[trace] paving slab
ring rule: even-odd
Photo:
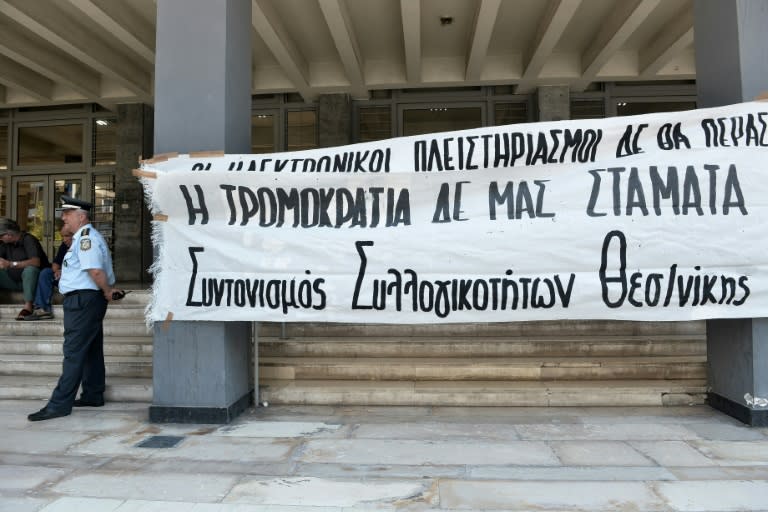
[[[62,498],[44,508],[41,512],[300,512],[307,509],[306,507],[278,506],[264,506],[233,504],[198,503],[184,502],[155,501],[141,500],[115,500],[95,498]],[[337,507],[311,507],[311,512],[345,512],[347,511]]]
[[[701,482],[687,481],[685,482],[661,482],[653,484],[658,494],[666,500],[673,510],[687,512],[696,512],[704,510],[710,512],[751,510],[756,511],[768,509],[768,481],[729,481],[719,482],[707,481]]]
[[[28,497],[11,497],[0,495],[0,512],[36,512],[40,510],[48,504],[48,500]]]
[[[264,460],[257,462],[247,460],[243,461],[204,460],[179,459],[173,457],[163,458],[152,457],[141,459],[133,459],[121,457],[115,457],[102,464],[98,469],[106,471],[127,471],[149,473],[206,473],[239,476],[249,475],[272,476],[295,474],[295,464],[290,458],[283,461],[270,461]]]
[[[213,432],[213,436],[236,437],[262,437],[271,438],[294,437],[336,437],[345,436],[347,432],[340,423],[332,424],[323,422],[289,421],[260,421],[229,426],[220,428]]]
[[[141,425],[140,421],[130,417],[118,416],[111,416],[105,417],[104,414],[80,413],[60,418],[55,421],[47,421],[31,424],[26,417],[30,413],[34,412],[39,409],[21,410],[7,417],[2,423],[7,428],[20,430],[31,429],[50,432],[57,431],[80,432],[121,431],[127,431]]]
[[[204,424],[173,424],[151,423],[144,421],[139,428],[134,431],[137,435],[147,436],[152,435],[177,436],[202,436],[212,434],[220,428],[218,425]]]
[[[553,510],[564,512],[591,510],[696,510],[768,510],[745,498],[684,502],[684,497],[709,487],[726,496],[741,493],[764,494],[768,475],[768,429],[751,429],[708,407],[532,408],[484,407],[274,407],[250,409],[229,425],[148,424],[146,404],[109,403],[103,408],[76,411],[72,416],[39,423],[26,422],[26,414],[41,407],[40,401],[0,401],[0,510],[59,512],[63,510],[137,512],[299,512],[405,511],[410,512]],[[184,438],[175,448],[138,448],[134,445],[153,436],[179,436]],[[662,484],[694,483],[687,487],[658,487]],[[321,497],[309,504],[305,496]]]
[[[62,453],[71,447],[86,440],[91,438],[93,434],[58,431],[35,430],[33,427],[25,430],[16,430],[8,429],[3,431],[0,437],[0,452],[10,452],[36,454],[49,453]]]
[[[527,466],[523,467],[495,466],[486,465],[468,467],[467,478],[481,480],[507,480],[540,481],[647,481],[676,480],[678,477],[667,469],[662,467],[619,467],[615,466],[607,467],[575,467],[571,466],[555,467],[535,467]]]
[[[631,441],[629,444],[634,448],[660,465],[664,466],[679,467],[690,467],[713,466],[717,464],[711,459],[707,457],[687,443],[683,441]]]
[[[265,479],[248,479],[236,485],[225,499],[225,503],[245,503],[271,505],[286,505],[310,507],[322,506],[343,507],[351,507],[369,503],[382,502],[392,504],[402,501],[418,501],[429,504],[438,499],[432,482],[382,481],[371,481],[367,482],[323,479],[311,477],[295,477],[264,480]]]
[[[265,512],[277,512],[274,507],[260,507],[252,505],[229,504],[215,503],[200,503],[157,501],[135,500],[127,500],[114,511],[116,512]],[[312,507],[312,512],[342,512],[337,508]],[[290,507],[288,511],[298,512],[298,508]]]
[[[144,474],[101,472],[92,472],[84,475],[76,475],[64,479],[52,487],[53,491],[60,494],[79,497],[100,497],[107,498],[140,499],[150,496],[155,500],[205,502],[220,502],[240,477],[230,475],[166,473]]]
[[[552,424],[518,425],[517,429],[522,440],[545,440],[549,441],[564,440],[602,440],[606,441],[615,440],[621,441],[626,440],[676,440],[699,439],[697,435],[686,427],[678,425],[657,425],[652,428],[647,424],[638,424],[630,423],[626,421],[612,424]]]
[[[184,502],[154,501],[138,500],[125,500],[114,512],[188,512],[195,509],[197,505],[192,503]],[[218,504],[207,504],[213,507],[222,507]]]
[[[462,465],[431,465],[375,464],[350,464],[342,463],[338,464],[320,463],[298,463],[292,469],[292,474],[296,476],[313,476],[323,478],[356,478],[368,480],[374,478],[400,479],[451,478],[462,478],[467,476],[467,467]],[[272,473],[253,471],[250,473],[267,475]]]
[[[598,424],[621,424],[625,423],[636,424],[646,424],[661,425],[665,424],[688,425],[703,423],[726,423],[736,425],[742,425],[738,420],[725,416],[720,412],[708,407],[694,406],[666,406],[662,407],[616,407],[580,408],[579,415],[589,423]]]
[[[142,449],[135,446],[135,444],[141,441],[145,436],[134,433],[123,434],[122,432],[117,434],[92,436],[91,438],[70,447],[67,451],[68,454],[75,455],[90,455],[123,456],[140,459],[150,457],[152,453],[150,450]]]
[[[633,482],[527,482],[501,481],[463,481],[449,480],[440,482],[440,506],[445,508],[470,510],[491,509],[524,511],[531,510],[574,510],[614,512],[620,510],[662,511],[667,509],[664,502],[645,483]]]
[[[688,427],[700,437],[707,440],[734,441],[740,441],[767,440],[759,429],[751,428],[745,425],[738,425],[726,423],[719,423],[707,422],[709,423],[687,425]]]
[[[677,480],[768,480],[768,469],[764,466],[712,466],[708,467],[670,467],[666,469],[675,476]]]
[[[549,443],[563,465],[570,466],[641,466],[654,466],[653,462],[634,449],[628,443],[613,441],[562,441]]]
[[[739,466],[744,465],[753,465],[768,466],[768,440],[766,441],[705,441],[691,442],[691,445],[718,464]]]
[[[255,439],[227,438],[209,436],[207,437],[188,437],[176,446],[168,449],[143,449],[151,452],[152,459],[167,459],[195,461],[254,462],[272,462],[284,460],[299,442],[288,439],[253,438]]]
[[[41,467],[13,465],[0,465],[0,490],[5,492],[18,490],[21,491],[34,488],[46,482],[53,482],[59,479],[70,472],[64,469]]]
[[[114,499],[100,499],[73,497],[65,497],[58,499],[41,510],[44,512],[115,512],[124,502],[124,500]]]
[[[35,454],[31,453],[18,453],[4,452],[0,451],[0,464],[39,467],[47,467],[65,469],[89,470],[99,467],[112,458],[110,456],[100,455],[88,456],[57,453],[56,452]]]
[[[428,440],[446,438],[454,438],[496,440],[505,441],[521,439],[513,425],[506,424],[470,423],[455,424],[431,421],[424,423],[394,424],[356,424],[351,434],[353,438],[388,439],[409,439],[414,440],[421,439]]]
[[[561,464],[546,443],[521,441],[499,442],[469,442],[440,440],[434,441],[359,439],[347,440],[311,440],[307,442],[303,453],[299,459],[304,462],[342,463],[347,464],[462,465],[493,464],[549,466]]]

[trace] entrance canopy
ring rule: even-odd
[[[368,99],[373,91],[382,89],[514,85],[516,93],[525,94],[544,84],[567,84],[577,93],[600,81],[662,81],[695,79],[693,40],[693,3],[689,0],[399,0],[252,0],[253,94],[297,93],[307,102],[323,93],[347,93],[358,99]],[[106,104],[153,101],[156,6],[155,0],[112,1],[108,0],[0,0],[0,108],[92,102]],[[200,63],[201,74],[205,72],[205,62]]]

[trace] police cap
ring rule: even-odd
[[[62,203],[61,210],[68,210],[79,209],[81,210],[90,211],[92,207],[91,203],[86,201],[74,198],[70,196],[62,195],[61,198]]]

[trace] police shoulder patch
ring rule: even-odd
[[[91,247],[91,240],[88,238],[81,238],[80,243],[80,248],[82,251],[86,251],[90,249]]]

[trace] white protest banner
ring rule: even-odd
[[[154,223],[158,253],[150,319],[304,321],[391,323],[486,322],[564,319],[678,320],[766,316],[768,301],[768,103],[754,102],[713,109],[597,120],[521,124],[424,135],[310,151],[257,155],[189,156],[144,162],[142,179],[154,213],[164,219]]]

